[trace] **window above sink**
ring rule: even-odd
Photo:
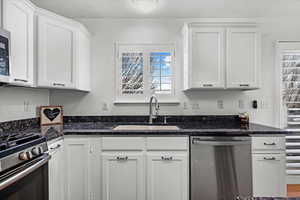
[[[128,44],[116,44],[116,88],[115,103],[148,103],[150,95],[154,94],[163,102],[176,103],[175,88],[176,75],[175,72],[175,45],[151,44],[146,45]]]

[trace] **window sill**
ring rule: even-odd
[[[135,101],[121,100],[118,100],[114,101],[115,106],[116,105],[121,104],[149,104],[149,101],[142,101],[144,100],[138,101],[139,100]],[[180,104],[180,101],[178,100],[162,100],[157,102],[160,104],[163,104],[178,105]]]

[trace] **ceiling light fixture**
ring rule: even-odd
[[[159,2],[159,0],[132,0],[133,7],[140,11],[140,12],[145,13],[149,13],[156,9],[157,6]]]

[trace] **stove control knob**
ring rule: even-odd
[[[37,156],[40,155],[40,151],[39,148],[35,147],[31,150],[31,152],[33,156]]]
[[[19,159],[25,161],[29,160],[29,158],[27,152],[23,152],[19,154]]]
[[[37,149],[39,149],[40,154],[44,153],[43,147],[41,146]]]
[[[30,152],[26,152],[27,156],[29,160],[32,159],[33,156]]]

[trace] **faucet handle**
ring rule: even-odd
[[[171,117],[169,116],[164,116],[164,124],[167,124],[167,119]]]

